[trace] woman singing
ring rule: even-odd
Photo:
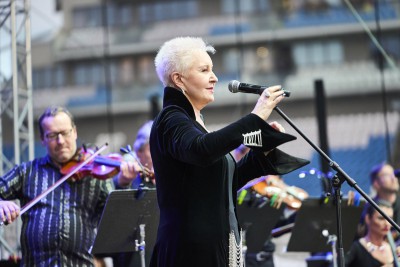
[[[241,232],[236,215],[236,191],[251,179],[268,174],[285,174],[305,165],[308,161],[290,156],[277,149],[278,145],[296,139],[293,135],[285,134],[283,127],[275,122],[266,122],[274,108],[284,97],[280,86],[273,86],[266,89],[259,98],[252,112],[222,129],[210,133],[204,123],[201,112],[208,104],[214,101],[214,90],[218,79],[213,70],[213,63],[209,54],[215,53],[215,49],[200,38],[190,37],[180,37],[168,41],[162,45],[155,59],[156,72],[164,86],[163,109],[154,121],[150,137],[150,147],[155,171],[160,218],[157,241],[154,249],[150,266],[190,267],[243,266],[241,246]],[[229,152],[241,144],[248,146],[252,150],[237,164]]]

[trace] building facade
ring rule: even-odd
[[[391,155],[396,155],[396,140],[400,99],[400,2],[395,0],[374,1],[362,0],[347,1],[343,0],[204,0],[144,1],[70,0],[59,2],[59,7],[64,16],[64,25],[55,36],[33,40],[33,69],[34,105],[36,117],[48,104],[66,105],[75,114],[82,141],[99,144],[106,141],[112,144],[112,149],[132,143],[141,124],[155,115],[161,104],[162,87],[156,76],[153,59],[162,42],[177,36],[200,36],[215,46],[217,53],[212,57],[216,74],[219,80],[215,94],[217,99],[203,112],[210,129],[216,129],[251,111],[257,96],[229,93],[227,85],[233,79],[248,83],[266,85],[281,84],[293,93],[282,105],[282,109],[305,129],[318,142],[316,118],[315,80],[322,80],[325,90],[327,115],[332,117],[332,121],[340,120],[340,116],[349,117],[340,127],[346,128],[355,125],[352,121],[359,113],[363,123],[371,116],[381,123],[379,135],[383,140],[390,139]],[[329,138],[334,148],[364,147],[352,131],[345,138],[337,134],[344,131],[328,121]],[[291,145],[287,149],[291,152],[312,158],[316,156],[308,144],[303,142],[298,149]],[[383,151],[375,161],[387,160],[387,141],[379,141]],[[369,143],[375,126],[368,125],[367,129],[361,128],[368,133]],[[273,113],[273,119],[283,121],[279,115]],[[295,134],[294,129],[287,129]]]

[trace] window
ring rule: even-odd
[[[269,8],[270,0],[234,0],[236,1],[228,0],[223,0],[221,4],[222,4],[222,9],[223,13],[228,14],[234,14],[239,11],[241,13],[255,13],[267,11]]]
[[[344,60],[344,54],[342,45],[337,41],[333,41],[328,43],[326,48],[327,50],[327,59],[328,63],[335,64],[337,65],[338,64],[342,63]]]
[[[66,85],[65,83],[65,79],[64,70],[61,66],[57,66],[54,70],[53,78],[54,76],[53,82],[53,86],[57,87],[61,87]]]
[[[131,6],[125,5],[120,5],[118,8],[118,12],[120,20],[120,26],[124,26],[132,24],[132,16],[133,18]]]
[[[297,67],[319,66],[329,64],[341,64],[344,60],[344,54],[342,44],[338,41],[332,40],[327,41],[317,42],[303,42],[295,44],[292,50],[292,55],[295,63]]]
[[[188,1],[182,1],[160,2],[144,4],[139,6],[139,13],[140,21],[143,25],[148,22],[152,22],[168,20],[173,19],[187,18],[194,17],[198,15],[198,0],[190,0]]]
[[[234,48],[230,48],[223,53],[223,69],[226,75],[227,74],[237,74],[239,65],[239,60],[240,52],[238,49]]]
[[[75,66],[73,73],[75,85],[95,85],[104,84],[105,79],[104,68],[103,64],[99,62],[93,62],[89,63],[79,63],[81,64]]]
[[[32,72],[32,85],[34,89],[56,88],[59,87],[65,86],[65,76],[64,69],[62,66],[58,65],[56,66],[51,66],[40,68],[34,69]]]
[[[96,85],[105,83],[105,70],[104,65],[99,62],[98,64],[97,62],[90,65],[90,69],[91,75],[90,74],[91,79],[89,81],[90,84],[96,84]],[[108,72],[107,75],[109,75]]]
[[[117,10],[118,10],[117,6],[113,4],[109,4],[107,7],[107,12],[106,10],[107,16],[107,22],[109,26],[117,26],[118,13]]]
[[[139,59],[138,63],[139,77],[138,77],[140,81],[145,83],[150,82],[154,77],[155,79],[155,74],[153,61],[153,57],[148,56],[144,56]]]
[[[93,6],[95,7],[90,7],[78,8],[73,10],[73,27],[75,28],[90,27],[97,27],[102,26],[102,12],[101,7],[97,6]]]
[[[132,24],[132,17],[133,19],[132,10],[132,5],[126,4],[116,4],[112,3],[107,5],[107,16],[108,22],[107,20],[108,25],[112,27],[119,26],[126,26]]]
[[[387,54],[393,61],[398,62],[400,61],[400,40],[398,35],[394,34],[386,34],[382,36],[381,40],[381,44],[383,48]],[[371,41],[370,44],[370,52],[375,61],[378,66],[379,61],[379,57],[383,55],[382,54],[378,49],[375,44]],[[384,65],[388,65],[388,61],[384,58],[383,57]]]
[[[75,85],[83,85],[87,84],[87,76],[88,78],[87,67],[83,64],[75,67],[73,73]]]

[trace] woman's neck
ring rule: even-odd
[[[200,110],[199,110],[194,107],[194,111],[196,119],[196,120],[204,129],[208,131],[208,130],[205,125],[203,118],[203,117],[200,112]]]
[[[201,113],[201,108],[199,108],[195,105],[194,104],[191,99],[185,92],[184,90],[180,89],[182,92],[186,97],[190,103],[194,111],[196,120],[201,126],[207,130],[204,123]]]
[[[195,108],[194,107],[194,111],[196,118],[196,120],[202,120],[202,116],[200,112],[200,110],[198,110]]]
[[[373,233],[368,232],[366,236],[364,237],[367,242],[371,242],[373,245],[377,246],[381,246],[387,243],[385,241],[384,238],[385,238],[384,236],[380,236],[372,234]]]

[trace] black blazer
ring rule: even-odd
[[[274,147],[297,138],[293,136],[278,132],[256,115],[250,114],[218,131],[208,133],[196,120],[193,108],[183,93],[176,89],[168,87],[164,91],[163,109],[154,121],[150,137],[150,146],[156,178],[157,194],[160,211],[160,219],[157,240],[152,257],[151,266],[168,266],[172,267],[187,266],[227,266],[228,259],[229,211],[228,190],[232,190],[235,205],[237,190],[251,179],[268,174],[284,174],[306,165],[308,161],[290,156]],[[228,189],[228,178],[226,174],[227,162],[226,155],[233,157],[228,153],[243,143],[243,134],[258,131],[262,131],[262,147],[252,147],[251,151],[235,166],[232,189]],[[262,152],[272,150],[266,157]]]

